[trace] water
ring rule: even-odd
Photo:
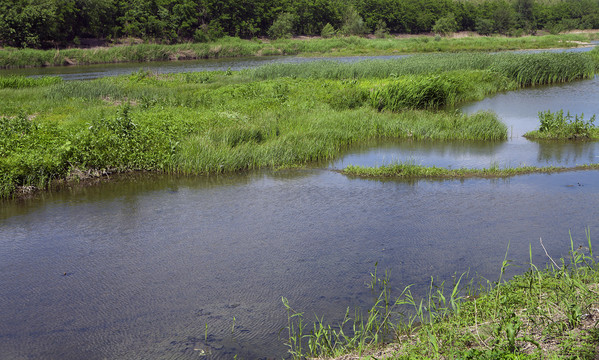
[[[415,294],[422,294],[431,276],[449,280],[453,274],[469,271],[495,281],[509,242],[509,258],[519,265],[528,262],[528,246],[532,243],[533,261],[540,265],[548,261],[539,243],[540,237],[554,259],[567,254],[570,229],[576,246],[585,243],[584,230],[588,225],[592,235],[599,233],[599,171],[536,174],[505,179],[476,179],[433,181],[384,181],[350,178],[331,170],[347,164],[380,164],[396,159],[441,166],[470,167],[511,164],[571,165],[598,161],[596,143],[557,144],[529,142],[519,135],[537,126],[536,111],[565,109],[577,113],[599,113],[596,102],[599,89],[596,79],[561,86],[537,88],[501,94],[463,108],[466,113],[491,108],[513,129],[510,141],[491,143],[465,142],[396,142],[359,147],[323,168],[255,172],[241,176],[185,177],[145,174],[123,177],[91,187],[77,186],[69,190],[45,193],[34,199],[1,202],[0,210],[0,353],[3,359],[154,359],[183,359],[282,358],[286,352],[283,329],[287,320],[281,297],[286,297],[293,308],[304,312],[308,321],[325,314],[325,320],[339,321],[348,306],[368,307],[374,299],[366,285],[377,261],[379,272],[389,268],[393,288],[414,284]],[[513,267],[509,275],[523,270]]]

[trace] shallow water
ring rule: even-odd
[[[510,141],[491,143],[469,142],[401,142],[359,146],[326,167],[275,172],[267,171],[232,176],[188,177],[143,174],[117,178],[99,185],[45,193],[34,199],[1,202],[0,213],[0,352],[2,359],[146,359],[150,358],[181,359],[284,358],[284,329],[287,320],[281,297],[287,297],[292,307],[313,321],[316,314],[336,323],[350,306],[368,307],[374,299],[366,285],[377,261],[379,272],[389,268],[393,288],[414,284],[414,292],[422,294],[432,275],[444,281],[465,271],[495,280],[509,243],[509,258],[519,265],[528,261],[528,245],[532,244],[533,260],[540,265],[547,261],[539,242],[540,237],[553,258],[568,254],[570,229],[575,245],[586,244],[584,229],[588,226],[592,235],[599,233],[599,170],[521,176],[505,179],[477,179],[434,181],[384,181],[349,178],[331,170],[350,164],[380,164],[396,160],[451,167],[485,167],[494,162],[500,165],[571,165],[598,161],[597,143],[538,143],[525,140],[519,135],[536,127],[536,111],[566,109],[574,113],[597,114],[597,79],[560,86],[537,88],[501,94],[463,108],[466,113],[491,108],[513,129]],[[513,266],[508,274],[523,271]]]

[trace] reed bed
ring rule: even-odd
[[[401,179],[405,178],[416,179],[423,179],[427,178],[444,179],[467,178],[475,177],[486,178],[502,178],[535,173],[553,173],[569,171],[590,170],[599,170],[599,164],[589,164],[570,167],[559,167],[555,166],[543,167],[528,166],[501,168],[494,166],[488,168],[478,169],[469,169],[465,168],[455,169],[449,169],[433,166],[422,166],[409,162],[405,163],[397,163],[376,167],[364,167],[352,165],[346,167],[341,173],[350,176],[369,178],[394,178]]]
[[[288,351],[292,359],[316,358],[347,359],[370,358],[421,359],[594,359],[599,338],[597,325],[599,298],[596,287],[599,280],[599,267],[594,256],[589,229],[586,238],[578,248],[570,235],[570,254],[556,261],[548,256],[545,266],[537,266],[532,261],[532,243],[529,247],[529,263],[525,264],[523,273],[507,280],[504,273],[513,263],[508,259],[509,245],[495,281],[484,279],[469,278],[468,273],[456,274],[451,284],[431,278],[426,295],[419,298],[414,294],[411,284],[398,293],[391,288],[389,272],[380,278],[375,269],[369,286],[375,296],[374,304],[366,311],[348,309],[343,320],[337,324],[329,324],[325,318],[316,316],[314,320],[308,320],[303,312],[294,309],[286,298],[281,299],[288,315],[287,336]]]

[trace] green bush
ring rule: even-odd
[[[329,23],[327,23],[323,28],[321,32],[321,36],[324,38],[329,38],[335,35],[336,32],[333,26]]]
[[[458,27],[455,17],[453,13],[450,13],[446,16],[438,19],[434,25],[432,29],[434,33],[439,34],[444,36],[457,31]]]
[[[293,34],[293,30],[296,19],[298,17],[289,13],[281,13],[277,18],[269,29],[268,32],[268,36],[274,39],[291,38]]]

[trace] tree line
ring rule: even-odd
[[[599,28],[599,0],[328,0],[59,0],[0,0],[0,43],[4,46],[42,48],[81,44],[82,39],[90,38],[110,40],[126,37],[132,37],[168,43],[191,41],[206,42],[225,36],[248,38],[267,36],[275,38],[297,35],[316,35],[331,36],[340,33],[354,35],[372,33],[382,36],[389,33],[401,33],[414,34],[434,31],[441,34],[463,30],[476,31],[485,35],[497,33],[513,35],[532,34],[541,29],[557,32],[564,30]]]

